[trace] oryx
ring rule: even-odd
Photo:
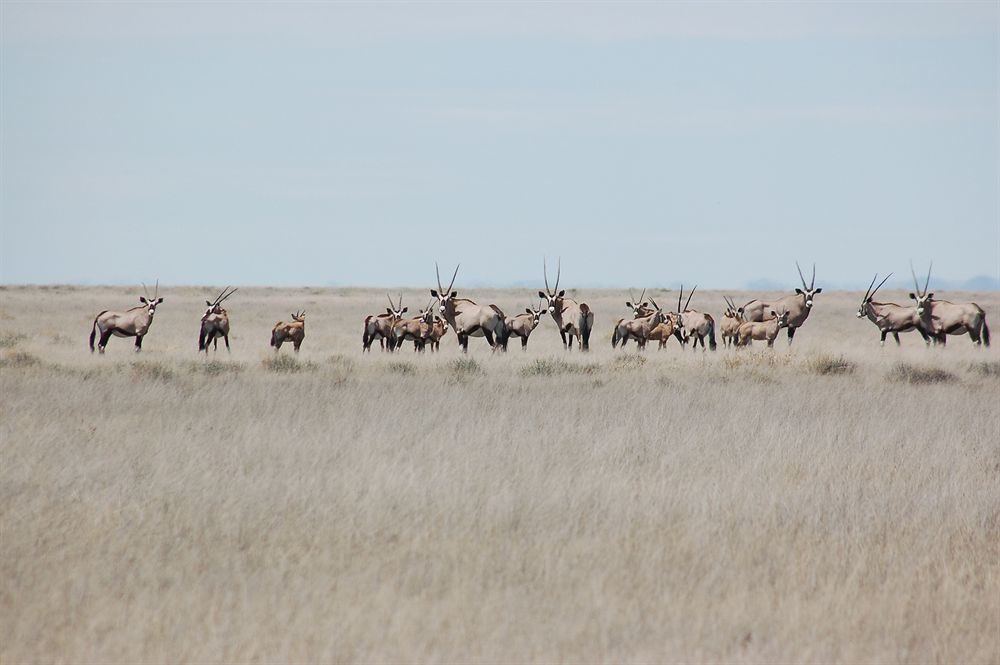
[[[580,351],[589,351],[589,341],[594,323],[594,314],[586,303],[578,303],[574,300],[565,297],[565,290],[559,290],[559,284],[561,273],[561,258],[560,256],[557,272],[556,284],[555,289],[550,290],[547,278],[547,267],[543,258],[543,272],[546,292],[538,291],[539,297],[546,301],[548,310],[556,323],[565,348],[571,350],[574,342],[574,335],[580,339]]]
[[[812,307],[814,296],[822,292],[822,288],[815,288],[815,263],[813,267],[811,283],[807,286],[798,263],[796,263],[803,289],[795,288],[795,295],[784,296],[772,302],[767,302],[759,300],[752,300],[743,306],[742,312],[746,321],[751,322],[761,322],[772,309],[778,313],[789,311],[787,330],[788,343],[791,343],[797,328],[802,326],[807,318]]]
[[[769,317],[762,322],[745,322],[739,326],[737,346],[748,346],[752,340],[766,340],[768,348],[772,347],[780,329],[788,325],[789,313],[787,309],[779,314],[773,309],[768,312]]]
[[[717,346],[715,335],[715,319],[708,314],[689,309],[689,305],[693,294],[697,288],[697,284],[689,293],[686,303],[681,307],[681,299],[683,295],[683,285],[681,285],[678,301],[678,308],[676,324],[678,338],[683,347],[693,338],[692,348],[696,349],[700,341],[703,351],[705,347],[705,337],[709,340],[709,349],[716,350]]]
[[[139,298],[141,305],[130,309],[123,313],[105,310],[100,313],[95,317],[89,339],[89,345],[92,353],[95,348],[95,338],[100,330],[100,339],[97,345],[100,354],[104,354],[109,338],[113,335],[119,337],[135,337],[135,351],[140,353],[143,339],[152,323],[156,308],[165,299],[158,297],[158,281],[157,279],[153,297],[149,298],[147,289],[143,283],[144,296]]]
[[[643,301],[645,288],[637,301],[634,296],[630,288],[630,299],[625,302],[626,307],[632,310],[634,319],[647,316],[654,312],[648,306],[648,302]],[[627,332],[625,326],[627,320],[623,318],[617,321],[613,330],[612,339],[612,347],[616,348],[619,342],[624,346],[628,339]]]
[[[214,301],[205,300],[207,308],[201,319],[199,338],[199,351],[204,351],[207,355],[209,344],[213,342],[216,350],[219,337],[223,337],[227,351],[231,350],[228,337],[230,330],[230,323],[227,311],[220,304],[239,289],[234,288],[230,291],[228,285]]]
[[[364,321],[363,340],[363,351],[369,351],[373,341],[378,340],[382,349],[392,351],[394,346],[391,342],[391,335],[392,327],[409,308],[402,306],[402,293],[398,297],[398,304],[394,303],[387,291],[386,295],[391,307],[386,309],[386,313],[367,316]]]
[[[640,350],[644,350],[647,341],[654,330],[666,321],[666,317],[661,308],[651,296],[650,301],[654,307],[650,314],[642,316],[626,321],[622,324],[622,342],[623,348],[627,339],[634,339]],[[661,348],[665,342],[661,339]]]
[[[399,349],[404,341],[410,340],[414,341],[414,351],[423,352],[426,344],[431,338],[434,317],[432,308],[433,300],[425,308],[420,311],[417,317],[397,320],[393,323],[389,343],[393,345],[395,349]]]
[[[525,308],[525,312],[512,317],[506,318],[505,323],[507,334],[502,341],[502,346],[503,350],[507,350],[507,344],[511,336],[519,337],[521,341],[522,350],[526,350],[529,337],[532,332],[540,323],[540,318],[546,311],[544,305],[540,303],[538,309],[530,307]]]
[[[986,322],[984,310],[975,303],[956,303],[933,299],[934,293],[927,293],[931,271],[932,263],[929,269],[923,292],[920,291],[915,273],[911,262],[911,270],[917,292],[909,294],[910,298],[916,301],[917,311],[920,316],[922,326],[938,343],[945,344],[947,335],[962,335],[967,333],[974,344],[979,345],[984,344],[989,348],[990,342],[990,332]]]
[[[432,352],[435,352],[439,350],[440,339],[446,334],[449,328],[447,322],[442,318],[435,316],[432,324],[431,331],[428,341]]]
[[[930,338],[921,324],[917,306],[902,306],[889,302],[883,303],[872,300],[876,293],[893,274],[888,275],[872,290],[877,278],[877,272],[868,288],[857,313],[857,318],[867,317],[877,326],[881,334],[880,346],[884,346],[886,336],[891,333],[897,345],[900,345],[899,333],[915,330],[919,332],[924,341],[929,344]]]
[[[726,308],[720,326],[720,334],[725,348],[736,344],[738,335],[738,331],[744,320],[741,312],[729,296],[723,296],[726,304]]]
[[[441,285],[438,265],[435,263],[438,286],[437,290],[431,289],[431,295],[437,299],[439,310],[442,316],[455,331],[458,341],[464,352],[468,351],[468,337],[484,337],[492,348],[506,335],[503,314],[495,305],[483,306],[467,299],[460,299],[452,288],[460,266],[456,266],[449,288],[445,289]]]
[[[297,353],[304,338],[304,328],[305,324],[304,317],[305,311],[300,311],[295,313],[291,314],[292,321],[286,323],[282,321],[277,322],[273,329],[270,343],[277,353],[284,341],[289,341],[293,343],[295,352]]]

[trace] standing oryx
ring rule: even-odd
[[[683,346],[693,338],[692,348],[696,349],[700,341],[703,351],[705,347],[705,337],[709,339],[709,349],[716,350],[717,346],[715,335],[715,320],[708,314],[688,309],[693,293],[697,290],[697,285],[692,289],[685,304],[681,307],[681,299],[683,295],[683,285],[681,285],[678,301],[677,324],[675,333]]]
[[[650,301],[654,308],[650,314],[643,316],[639,316],[631,320],[625,321],[620,326],[621,337],[623,348],[628,339],[635,339],[639,349],[643,350],[653,331],[666,321],[666,317],[661,308],[651,296]],[[660,342],[661,349],[664,343],[661,337]],[[620,330],[616,328],[616,334]]]
[[[428,342],[433,353],[439,350],[440,339],[446,334],[449,328],[447,322],[440,317],[434,316],[430,335]]]
[[[815,288],[815,263],[813,269],[811,283],[807,286],[798,263],[796,263],[803,289],[795,288],[795,295],[784,296],[772,302],[753,300],[747,303],[742,309],[745,320],[749,322],[761,322],[772,309],[778,313],[785,311],[789,312],[787,331],[788,342],[790,346],[797,328],[803,325],[813,305],[813,297],[822,292],[822,288]]]
[[[141,305],[130,309],[123,313],[105,310],[98,314],[93,323],[89,341],[91,353],[95,348],[95,338],[99,329],[100,338],[97,346],[99,353],[103,354],[109,339],[113,335],[119,337],[135,337],[135,351],[140,353],[143,338],[147,333],[152,322],[157,305],[163,302],[163,298],[158,297],[158,279],[153,298],[148,298],[148,290],[143,286],[145,296],[139,298]]]
[[[773,347],[774,342],[781,328],[788,326],[789,312],[785,310],[779,314],[773,309],[768,312],[769,317],[762,322],[746,322],[740,325],[738,332],[737,346],[749,346],[752,340],[766,340],[769,348]]]
[[[643,301],[645,290],[645,288],[637,301],[630,289],[630,300],[625,302],[626,307],[632,310],[634,319],[647,316],[653,312],[648,306],[649,303]],[[624,346],[628,339],[626,328],[626,319],[622,318],[617,321],[613,330],[612,339],[612,347],[616,348],[619,342]]]
[[[468,351],[468,337],[485,337],[492,348],[506,336],[503,314],[494,305],[482,306],[470,300],[457,298],[457,291],[451,291],[460,266],[456,266],[451,282],[447,289],[442,288],[437,262],[435,266],[437,275],[438,290],[431,289],[431,295],[437,299],[439,310],[443,317],[455,331],[458,341],[464,352]]]
[[[726,308],[720,326],[720,334],[725,348],[732,346],[737,342],[739,329],[744,321],[741,312],[729,296],[723,296],[726,303]]]
[[[547,267],[543,258],[543,270],[546,292],[538,291],[539,297],[546,300],[548,309],[557,326],[565,348],[571,350],[574,342],[574,335],[580,339],[580,351],[589,351],[589,340],[594,324],[594,314],[586,303],[578,303],[574,300],[565,297],[565,290],[559,291],[559,284],[561,273],[561,257],[557,269],[556,288],[550,291],[547,279]]]
[[[545,307],[541,303],[538,309],[527,307],[525,312],[505,319],[505,328],[507,333],[501,343],[502,349],[506,351],[509,340],[512,335],[521,339],[522,350],[526,350],[528,339],[533,330],[539,325],[541,316],[545,313]]]
[[[390,295],[386,293],[390,306],[384,314],[372,315],[367,316],[364,321],[363,340],[363,351],[370,351],[371,344],[375,339],[379,340],[381,349],[392,351],[394,347],[391,341],[392,326],[396,323],[408,309],[402,306],[402,293],[398,297],[398,304],[393,303]]]
[[[228,338],[230,327],[230,323],[227,311],[220,304],[239,289],[234,288],[230,291],[228,285],[214,301],[206,300],[207,309],[201,320],[199,338],[199,351],[204,351],[207,355],[209,344],[213,342],[216,350],[219,337],[223,337],[227,351],[231,350]]]
[[[990,332],[986,323],[984,310],[975,303],[955,303],[933,299],[934,293],[927,293],[931,271],[931,263],[923,292],[921,292],[911,263],[911,268],[917,293],[910,293],[910,298],[915,300],[922,327],[939,343],[945,344],[947,335],[962,335],[967,333],[974,344],[990,346]]]
[[[287,323],[280,321],[276,323],[272,331],[271,346],[275,348],[275,352],[279,351],[282,344],[286,341],[291,341],[294,346],[294,350],[297,354],[305,335],[304,328],[305,324],[304,317],[304,311],[291,314],[292,321]]]
[[[431,307],[433,300],[424,309],[420,310],[419,315],[413,318],[396,320],[392,327],[389,342],[395,349],[399,349],[405,341],[410,340],[414,341],[414,351],[423,352],[426,344],[431,339],[434,316]]]
[[[877,279],[877,272],[869,287],[857,312],[857,318],[867,317],[877,326],[881,334],[880,346],[884,346],[886,336],[891,333],[897,345],[900,345],[899,333],[915,330],[919,332],[924,341],[929,344],[930,338],[921,324],[920,315],[916,306],[905,307],[894,303],[881,303],[873,300],[876,293],[892,274],[887,275],[875,289],[871,290]]]

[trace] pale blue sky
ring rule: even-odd
[[[718,287],[767,282],[795,286],[794,260],[818,263],[819,283],[865,287],[875,269],[905,275],[910,257],[922,266],[932,257],[941,280],[1000,274],[1000,78],[997,3],[520,4],[168,3],[12,3],[2,2],[2,149],[0,282],[34,282],[319,285],[430,285],[436,258],[445,270],[462,261],[459,285],[524,283],[539,280],[542,256],[562,256],[564,285],[645,285],[685,282]]]

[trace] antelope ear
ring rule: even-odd
[[[776,311],[772,309],[771,311],[770,309],[770,316],[777,318],[778,315],[777,315]]]
[[[648,307],[649,305],[649,303],[647,302],[643,302],[641,306],[644,307]]]
[[[404,307],[401,311],[401,313],[406,313],[408,311],[408,307]]]
[[[430,292],[433,297],[438,298],[439,298],[438,292],[434,289],[431,289]]]
[[[822,288],[817,288],[819,289],[815,289],[813,293],[816,294],[818,294],[822,292]]]
[[[794,289],[794,290],[796,294],[800,295],[804,295],[804,293],[801,289],[797,288]]]
[[[386,312],[391,316],[393,315],[393,312],[391,308],[386,308]]]
[[[538,291],[538,294],[539,298],[546,299],[547,301],[547,296],[544,292],[540,291]]]
[[[163,302],[164,300],[164,298],[163,297],[159,297],[156,301],[156,304],[159,304]]]
[[[932,292],[933,293],[928,293],[927,296],[928,299],[933,299],[934,293]]]
[[[206,300],[206,306],[212,307],[212,303],[208,300]]]
[[[456,298],[457,296],[457,291],[452,291],[450,295],[451,298]]]
[[[147,299],[144,297],[140,297],[139,299],[141,303],[146,304],[148,303]]]
[[[626,303],[625,303],[628,308],[632,308],[633,306],[631,302],[630,301],[626,301]]]
[[[911,292],[910,291],[909,296],[910,298],[916,300],[917,300],[915,293]]]
[[[560,290],[558,294],[557,293],[558,297],[564,297],[565,293],[565,290]]]
[[[526,307],[525,312],[529,314],[534,314],[533,310],[529,308],[527,308]]]

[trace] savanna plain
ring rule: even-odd
[[[387,307],[384,290],[243,288],[226,303],[232,320],[232,350],[197,354],[197,332],[205,301],[222,288],[161,288],[162,303],[139,355],[129,339],[112,338],[106,356],[92,355],[85,344],[98,311],[136,306],[139,288],[0,287],[0,662],[368,661],[373,662],[897,662],[998,663],[1000,653],[1000,354],[953,336],[945,348],[927,348],[914,332],[880,350],[875,326],[854,316],[862,294],[824,291],[793,345],[717,351],[611,349],[612,323],[627,314],[624,291],[574,293],[597,312],[591,353],[564,352],[552,320],[545,317],[522,354],[516,339],[505,356],[474,337],[464,357],[450,331],[436,353],[361,354],[362,317]],[[296,309],[306,310],[306,339],[297,358],[287,346],[277,356],[268,345],[272,325]],[[515,312],[536,301],[531,290],[465,290],[459,294]],[[949,293],[942,298],[978,301],[995,329],[1000,328],[998,293]],[[698,291],[691,304],[721,319],[722,293]],[[427,290],[402,291],[411,314],[428,302]],[[907,303],[904,292],[888,291],[883,299]],[[677,294],[654,292],[661,305]],[[739,303],[759,294],[733,293]]]

